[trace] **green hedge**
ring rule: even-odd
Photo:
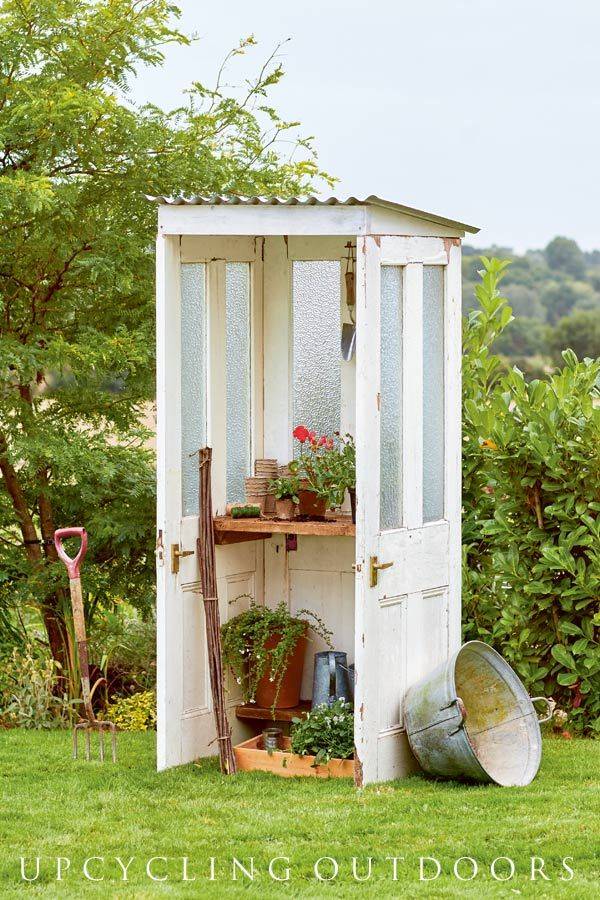
[[[506,373],[490,347],[511,319],[511,310],[497,288],[507,263],[484,258],[480,284],[475,288],[480,308],[471,312],[464,327],[463,396],[464,431],[463,482],[463,550],[465,637],[491,642],[517,670],[532,694],[550,695],[569,716],[570,726],[577,731],[600,736],[600,392],[600,359],[579,361],[571,350],[563,351],[564,367],[541,380],[527,382],[518,368]]]

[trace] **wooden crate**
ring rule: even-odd
[[[260,744],[262,739],[260,735],[252,738],[238,745],[234,749],[237,765],[239,771],[253,771],[257,770],[270,772],[281,777],[292,777],[299,776],[325,778],[338,777],[354,778],[354,759],[343,760],[337,759],[330,760],[328,764],[313,767],[314,756],[302,756],[282,751],[275,751],[270,754],[261,748]],[[290,745],[289,738],[283,737],[284,748],[289,749]]]

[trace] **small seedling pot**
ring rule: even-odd
[[[275,498],[275,513],[277,518],[282,520],[289,521],[294,519],[296,514],[296,506],[293,500],[288,498],[282,499]]]

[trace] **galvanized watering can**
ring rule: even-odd
[[[312,708],[325,704],[330,706],[337,700],[343,698],[347,701],[351,700],[353,695],[351,689],[348,674],[347,653],[339,651],[323,651],[315,654],[314,661],[313,693],[312,698]]]
[[[462,646],[452,657],[407,691],[403,708],[405,728],[412,751],[425,772],[444,778],[490,782],[505,786],[521,786],[529,784],[537,773],[541,758],[540,722],[548,721],[552,716],[552,703],[544,697],[530,698],[524,686],[506,661],[486,643],[471,641]],[[539,721],[533,705],[538,700],[547,704],[547,715]]]

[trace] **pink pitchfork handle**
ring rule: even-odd
[[[67,568],[69,579],[76,579],[80,577],[79,567],[85,556],[87,549],[87,534],[85,528],[81,527],[70,527],[56,530],[54,536],[54,543],[58,555]],[[70,537],[79,537],[81,540],[81,544],[78,554],[73,558],[69,557],[63,546],[63,540]]]

